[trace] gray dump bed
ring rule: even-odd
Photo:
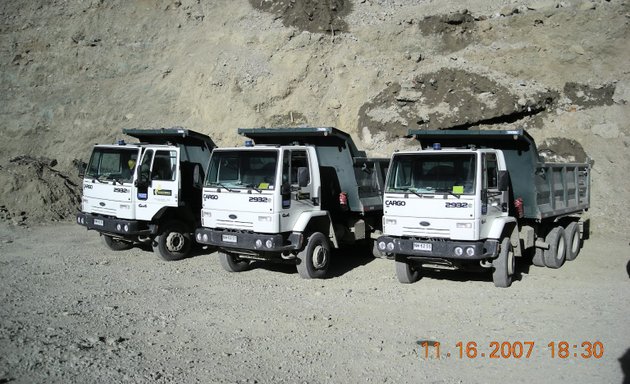
[[[179,127],[172,128],[142,129],[123,129],[123,133],[129,136],[135,137],[143,143],[160,145],[167,144],[180,147],[181,157],[183,163],[199,164],[205,172],[207,168],[211,151],[217,146],[209,136],[190,130]]]
[[[542,161],[533,138],[525,130],[501,130],[493,131],[471,130],[448,130],[432,131],[410,130],[408,134],[420,141],[423,147],[429,147],[436,143],[440,143],[442,147],[461,147],[465,148],[473,145],[478,148],[489,148],[502,150],[505,157],[511,181],[513,199],[522,198],[524,207],[524,217],[539,220],[586,210],[590,205],[590,165],[586,163],[546,163]]]
[[[357,148],[350,135],[333,127],[302,127],[300,128],[239,128],[238,133],[253,140],[258,144],[277,145],[310,145],[314,146],[318,154],[322,185],[330,185],[323,182],[333,179],[334,188],[347,193],[350,210],[356,212],[369,212],[382,211],[382,194],[386,169],[389,163],[389,159],[377,158],[367,158],[365,153]]]

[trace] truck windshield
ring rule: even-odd
[[[211,187],[223,187],[227,189],[249,188],[253,188],[257,190],[273,190],[275,187],[275,178],[278,160],[278,152],[274,150],[257,151],[249,150],[221,151],[215,150],[211,156],[210,164],[206,181],[206,186]]]
[[[102,147],[95,147],[92,153],[86,172],[85,177],[104,182],[108,180],[121,183],[126,182],[130,183],[132,181],[136,166],[138,155],[138,148],[130,147],[119,147],[114,148]]]
[[[445,154],[403,154],[394,156],[390,169],[390,173],[387,185],[386,192],[409,192],[421,194],[446,193],[459,195],[464,194],[474,194],[475,168],[475,156],[471,154]]]

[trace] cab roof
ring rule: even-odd
[[[347,133],[333,127],[310,127],[288,128],[284,127],[266,128],[263,127],[259,128],[239,128],[237,133],[253,140],[258,144],[287,145],[297,144],[300,145],[308,144],[316,146],[339,147],[346,148],[349,150],[352,157],[366,157],[365,152],[358,150],[351,136]]]
[[[153,144],[165,144],[169,143],[174,144],[179,144],[187,146],[196,146],[207,147],[212,150],[217,147],[217,146],[209,136],[190,130],[180,127],[174,127],[170,128],[144,129],[123,129],[123,133],[136,138],[144,143]]]

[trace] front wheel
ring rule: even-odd
[[[309,237],[305,249],[298,253],[297,258],[298,259],[297,268],[298,272],[301,277],[306,279],[323,278],[326,274],[330,265],[330,258],[331,254],[329,242],[326,236],[319,232],[315,232]]]
[[[247,270],[249,267],[249,261],[240,259],[236,255],[230,254],[226,252],[219,252],[219,260],[222,267],[225,271],[230,272],[241,272]]]
[[[133,247],[133,243],[113,238],[112,236],[108,235],[102,235],[103,241],[104,243],[110,250],[117,251],[129,250]]]
[[[396,275],[399,282],[405,284],[410,284],[416,282],[421,278],[419,268],[413,266],[407,261],[396,257],[395,264]]]
[[[154,253],[166,261],[173,261],[180,260],[188,256],[191,248],[192,240],[191,235],[186,226],[180,221],[175,220],[166,223],[162,228],[152,243]]]
[[[515,261],[513,249],[509,237],[505,237],[501,242],[499,256],[492,261],[492,266],[494,267],[493,276],[493,282],[496,287],[506,288],[511,286],[513,276],[515,267]]]

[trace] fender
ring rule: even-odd
[[[496,239],[500,241],[504,232],[504,229],[508,224],[512,223],[516,224],[516,218],[510,216],[501,217],[495,218],[490,229],[488,236],[489,239]],[[509,235],[512,236],[512,234]]]
[[[303,232],[313,217],[318,217],[327,216],[330,223],[331,221],[329,215],[327,211],[309,211],[305,212],[302,212],[299,217],[294,226],[293,231],[296,232]]]
[[[311,223],[314,218],[322,218],[326,220],[327,227],[324,231],[323,227],[320,231],[326,233],[326,231],[334,247],[338,249],[338,242],[336,237],[335,232],[332,226],[332,221],[328,212],[326,211],[308,211],[300,214],[300,215],[294,226],[293,231],[294,233],[297,232],[303,233]]]

